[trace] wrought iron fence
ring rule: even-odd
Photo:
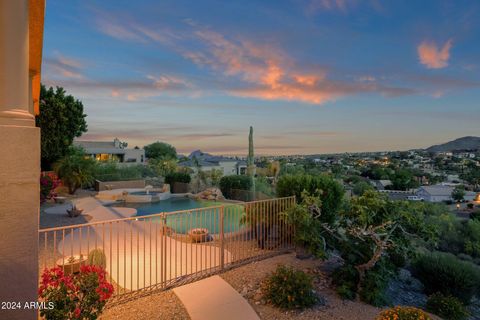
[[[287,197],[235,204],[224,203],[218,206],[163,213],[77,225],[39,230],[40,254],[40,272],[45,268],[60,266],[67,272],[77,272],[82,264],[94,263],[103,264],[115,288],[115,301],[130,294],[177,286],[250,261],[267,257],[293,249],[293,227],[288,224],[283,214],[287,209],[295,204],[295,197]]]

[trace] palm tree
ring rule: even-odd
[[[70,194],[74,194],[79,187],[90,185],[94,180],[94,174],[96,163],[94,159],[85,156],[83,149],[76,147],[70,147],[66,156],[54,164],[54,170],[67,188]]]

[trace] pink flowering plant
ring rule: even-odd
[[[40,199],[42,204],[46,201],[56,197],[55,189],[61,184],[61,180],[57,177],[55,173],[45,173],[47,174],[43,174],[40,178]]]
[[[87,265],[81,266],[80,273],[72,275],[66,275],[60,267],[45,269],[42,275],[41,284],[39,290],[40,301],[53,302],[55,308],[51,309],[41,309],[40,314],[48,320],[73,319],[97,319],[101,313],[107,301],[112,295],[114,291],[112,284],[107,281],[105,271],[102,267],[96,266]]]

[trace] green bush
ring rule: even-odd
[[[321,220],[324,222],[333,222],[337,213],[341,207],[344,194],[344,190],[342,186],[330,176],[324,175],[313,175],[302,174],[298,175],[283,175],[278,181],[276,187],[278,197],[296,196],[297,203],[303,202],[302,193],[305,189],[310,195],[314,195],[320,192],[319,196],[322,203],[322,213]]]
[[[430,312],[439,316],[446,320],[463,320],[468,318],[469,314],[462,302],[458,299],[452,296],[446,296],[440,293],[435,293],[429,297],[426,304],[426,309]]]
[[[388,305],[389,302],[385,295],[385,291],[387,287],[389,281],[394,274],[393,267],[386,259],[381,259],[375,267],[366,273],[362,286],[362,289],[359,293],[361,300],[369,304],[376,306],[381,306]]]
[[[280,265],[267,279],[264,284],[265,297],[269,302],[278,307],[285,309],[302,309],[310,307],[316,304],[319,300],[316,294],[315,294],[311,276],[302,271],[286,266]]]
[[[475,220],[479,220],[480,222],[480,210],[476,210],[476,211],[470,213],[470,219]]]
[[[95,160],[89,157],[86,157],[82,148],[72,146],[68,148],[67,155],[54,164],[54,171],[68,189],[69,194],[74,194],[78,188],[91,186],[94,181],[94,176],[95,168],[97,164]]]
[[[357,270],[353,266],[349,265],[345,265],[341,267],[336,269],[335,269],[332,275],[333,283],[336,287],[337,293],[344,299],[353,300],[356,296],[357,285],[359,280],[359,276]]]
[[[388,304],[388,301],[385,295],[385,290],[389,281],[393,274],[393,266],[385,259],[381,259],[375,267],[367,272],[364,279],[361,292],[358,293],[362,301],[375,306],[383,306]],[[333,272],[332,276],[333,282],[336,286],[337,293],[344,299],[353,300],[357,294],[357,288],[359,280],[359,276],[357,271],[353,265],[344,265]]]
[[[252,186],[252,182],[249,176],[243,175],[228,175],[230,176],[225,176],[220,179],[220,188],[223,194],[226,198],[231,198],[232,196],[232,190],[236,189],[239,190],[250,190]]]
[[[183,183],[190,183],[191,179],[191,177],[188,173],[180,172],[173,172],[175,173],[168,174],[165,178],[165,183],[170,184],[171,187],[175,182]]]
[[[466,304],[468,304],[473,296],[477,293],[478,288],[480,288],[480,268],[469,262],[462,261],[451,254],[437,252],[435,253],[429,253],[421,256],[414,262],[413,267],[414,275],[424,284],[427,294],[431,294],[439,292],[445,295],[451,295],[456,297]]]
[[[130,180],[141,179],[145,176],[152,174],[148,172],[148,167],[142,165],[138,165],[120,166],[115,162],[111,161],[98,164],[95,169],[94,174],[95,179],[101,181],[115,181]]]

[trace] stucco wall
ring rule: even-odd
[[[98,179],[95,183],[95,187],[96,191],[102,191],[107,190],[107,184],[111,189],[132,188],[144,188],[145,186],[145,180],[139,180],[117,181],[98,181]]]
[[[26,302],[37,300],[38,277],[38,242],[39,208],[40,149],[40,133],[39,128],[32,127],[10,126],[0,125],[0,144],[2,151],[0,158],[0,282],[0,293],[1,301],[20,301],[22,305]],[[37,313],[33,310],[0,310],[0,319],[35,319]]]

